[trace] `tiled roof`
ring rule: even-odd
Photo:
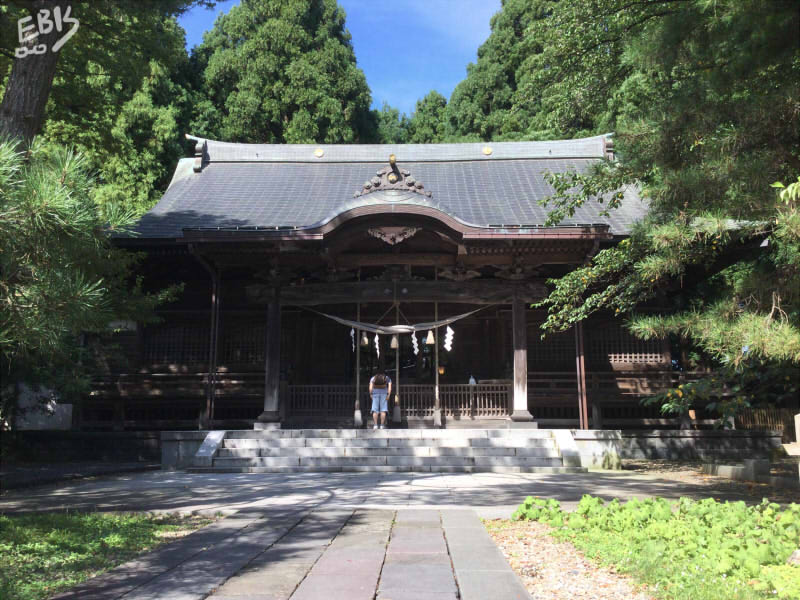
[[[393,145],[277,145],[233,144],[200,140],[198,157],[179,161],[173,180],[160,202],[143,217],[137,228],[139,238],[180,238],[184,229],[215,228],[320,227],[344,211],[363,206],[413,204],[438,209],[466,225],[481,227],[543,225],[549,211],[537,202],[554,192],[544,179],[545,172],[584,171],[603,158],[606,148],[604,136],[578,140],[465,144]],[[592,201],[579,208],[563,225],[608,225],[612,234],[625,234],[648,210],[634,188],[626,189],[622,206],[607,217],[601,216],[602,207]],[[398,168],[409,171],[431,196],[411,192],[380,190],[353,197],[381,166],[387,166],[390,153],[396,156]]]

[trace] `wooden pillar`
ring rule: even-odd
[[[392,422],[397,423],[401,423],[400,392],[400,366],[401,340],[399,334],[397,334],[397,347],[395,350],[395,367],[396,379],[394,388],[395,392],[393,411],[392,418]],[[396,304],[396,324],[399,324],[399,304]]]
[[[276,287],[275,297],[268,302],[267,309],[267,326],[265,350],[265,377],[264,410],[259,416],[255,428],[264,428],[265,424],[273,425],[280,422],[280,367],[281,317],[279,291]]]
[[[515,298],[512,304],[512,315],[513,349],[514,362],[513,369],[513,410],[510,418],[515,421],[532,421],[533,417],[528,409],[527,375],[527,339],[526,306],[522,300]]]
[[[439,388],[439,344],[438,327],[434,327],[434,373],[435,377],[434,396],[434,412],[433,417],[434,423],[434,427],[438,428],[442,428],[442,415]],[[434,302],[434,321],[438,321],[438,302]]]
[[[356,330],[356,338],[355,342],[356,346],[356,363],[355,386],[354,426],[354,427],[359,428],[363,426],[363,420],[360,405],[360,369],[361,337],[362,333],[360,330]],[[356,320],[360,323],[360,302],[357,305],[357,316]]]
[[[194,246],[190,245],[189,250],[209,274],[211,279],[211,295],[209,349],[209,354],[206,387],[206,404],[205,409],[201,411],[198,425],[200,429],[208,429],[212,427],[216,379],[219,320],[219,299],[220,277],[218,270],[197,252]]]
[[[579,419],[579,425],[580,429],[589,429],[588,407],[585,370],[585,357],[584,342],[583,325],[580,320],[575,326],[576,354],[576,368],[578,395]]]

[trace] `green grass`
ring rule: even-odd
[[[553,537],[569,541],[588,557],[627,573],[648,586],[648,591],[659,598],[674,600],[751,600],[767,598],[794,600],[800,598],[800,566],[786,564],[787,559],[800,545],[800,505],[794,504],[785,509],[766,500],[757,506],[746,506],[743,502],[721,503],[711,499],[698,501],[682,498],[676,502],[663,499],[633,500],[623,504],[615,500],[609,503],[585,495],[573,513],[564,512],[557,501],[528,497],[512,516],[517,520],[536,520],[550,524]]]
[[[48,513],[17,516],[0,515],[0,598],[7,600],[25,600],[44,599],[126,561],[141,553],[189,532],[210,522],[206,519],[168,515],[156,517],[136,514],[82,513]]]

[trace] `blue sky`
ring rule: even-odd
[[[379,108],[385,101],[406,113],[412,113],[416,102],[434,88],[449,99],[452,89],[465,77],[467,63],[476,61],[478,48],[490,34],[489,22],[492,15],[500,10],[500,0],[338,0],[347,15],[347,22],[359,67],[365,72],[372,94],[374,107]],[[224,0],[211,10],[194,8],[178,20],[187,33],[187,48],[202,42],[203,32],[211,28],[217,15],[229,11],[240,0]]]

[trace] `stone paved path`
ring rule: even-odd
[[[141,558],[121,566],[54,598],[61,600],[157,600],[379,600],[529,600],[529,595],[489,536],[473,510],[323,510],[240,512]]]
[[[123,510],[212,514],[222,513],[230,516],[74,588],[60,599],[103,600],[199,600],[208,597],[212,600],[373,600],[525,599],[530,598],[480,523],[479,517],[507,517],[527,494],[559,499],[569,509],[586,493],[608,498],[710,496],[738,499],[735,495],[718,494],[712,488],[629,473],[592,473],[577,475],[496,474],[332,474],[260,475],[157,472],[71,482],[27,490],[13,490],[0,496],[0,513],[58,510]]]

